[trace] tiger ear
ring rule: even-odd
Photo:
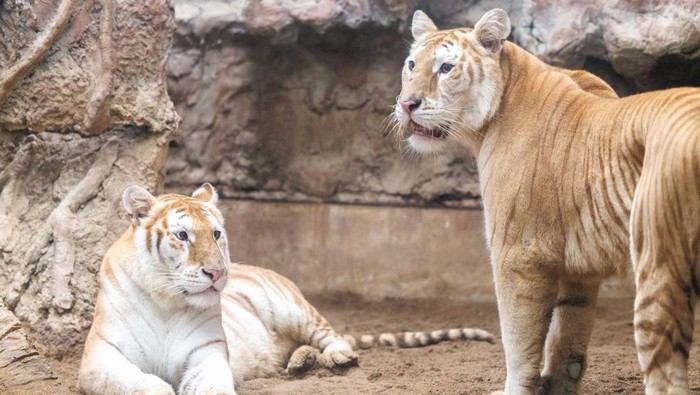
[[[502,9],[492,9],[485,14],[477,23],[474,28],[475,35],[482,46],[491,52],[496,53],[500,51],[506,39],[509,35],[511,31],[511,24],[507,13]]]
[[[418,10],[413,14],[412,25],[412,34],[415,41],[419,41],[424,38],[428,35],[438,30],[434,22],[423,12]]]
[[[216,191],[210,183],[204,183],[198,189],[193,192],[192,197],[199,200],[206,202],[210,204],[216,204],[218,200],[218,195]]]
[[[156,202],[155,197],[142,187],[133,185],[127,187],[124,191],[122,197],[122,202],[125,209],[129,216],[133,225],[138,227],[142,219],[147,217],[150,210]]]

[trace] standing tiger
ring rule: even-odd
[[[250,378],[263,377],[284,370],[292,374],[301,373],[317,365],[327,368],[355,365],[358,357],[353,348],[367,348],[379,345],[399,347],[420,347],[447,340],[477,340],[494,342],[492,334],[479,329],[463,328],[425,332],[388,333],[377,336],[364,335],[359,338],[338,335],[291,281],[272,271],[256,267],[229,263],[228,243],[221,212],[216,206],[217,194],[211,185],[205,184],[190,196],[171,194],[155,197],[141,187],[132,186],[123,191],[123,204],[132,221],[129,229],[107,252],[100,270],[100,286],[93,324],[87,338],[79,375],[80,388],[88,394],[126,394],[137,393],[160,394],[183,394],[234,394],[234,384]]]
[[[472,29],[439,30],[425,14],[417,10],[412,21],[413,44],[402,71],[402,88],[394,110],[395,134],[417,152],[435,153],[454,145],[472,149],[477,159],[484,210],[487,241],[491,255],[507,369],[505,391],[508,395],[541,393],[556,394],[579,393],[586,366],[586,350],[591,333],[598,290],[602,279],[634,270],[636,289],[634,308],[635,339],[647,394],[689,394],[687,366],[694,325],[694,309],[700,290],[700,89],[680,88],[620,98],[601,80],[585,71],[571,71],[549,66],[507,40],[511,24],[505,11],[495,8],[484,15]]]

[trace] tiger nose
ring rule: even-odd
[[[224,270],[214,269],[207,269],[201,268],[202,272],[214,282],[215,282],[221,277],[224,272]]]
[[[414,100],[401,101],[399,102],[402,107],[406,112],[411,113],[421,105],[422,101],[421,99],[412,99]]]

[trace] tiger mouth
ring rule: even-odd
[[[415,135],[428,138],[441,139],[445,139],[447,136],[447,132],[444,130],[439,128],[437,129],[429,129],[423,126],[418,124],[412,120],[409,122],[409,126]]]
[[[209,294],[218,293],[219,291],[213,285],[203,290],[194,292],[192,291],[184,290],[183,288],[182,292],[187,296],[200,295],[205,295]]]

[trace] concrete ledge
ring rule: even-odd
[[[406,208],[322,204],[276,203],[233,200],[224,200],[219,204],[224,212],[233,261],[270,268],[289,277],[306,293],[353,292],[373,300],[389,297],[448,297],[452,299],[495,299],[491,271],[483,233],[483,218],[481,210],[469,210]]]

